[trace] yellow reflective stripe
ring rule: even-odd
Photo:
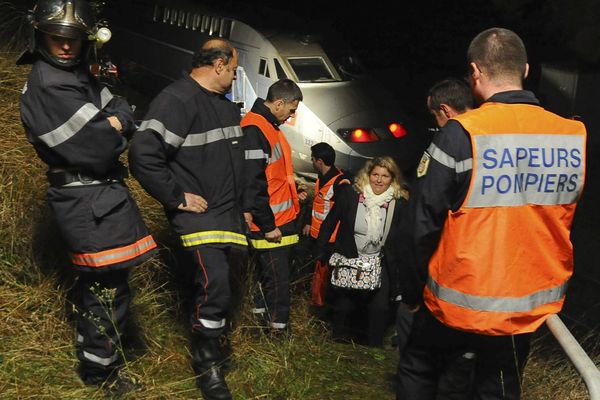
[[[218,243],[231,243],[246,246],[248,244],[245,236],[238,233],[227,231],[220,231],[214,230],[212,231],[203,231],[181,236],[182,244],[184,247],[188,247],[205,244]]]
[[[250,239],[252,246],[256,249],[267,249],[281,247],[295,244],[299,242],[299,235],[297,234],[288,236],[284,236],[279,243],[274,242],[270,242],[264,239]]]

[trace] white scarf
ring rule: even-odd
[[[363,190],[364,204],[367,209],[366,211],[367,233],[367,241],[375,245],[376,245],[381,241],[382,237],[380,228],[383,221],[380,214],[380,209],[385,203],[389,203],[393,198],[394,190],[392,186],[391,186],[384,192],[378,195],[373,192],[370,184],[367,184]]]

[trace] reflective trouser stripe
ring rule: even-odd
[[[478,311],[491,312],[528,312],[546,304],[554,303],[562,299],[566,295],[567,286],[566,282],[553,288],[545,289],[536,292],[526,296],[518,297],[503,297],[481,296],[472,295],[442,286],[429,276],[427,286],[435,297],[446,302],[465,308]]]
[[[251,245],[256,249],[268,249],[286,246],[295,244],[299,242],[299,235],[297,234],[288,236],[284,236],[279,243],[274,242],[270,242],[264,239],[250,239]]]
[[[184,247],[188,247],[205,244],[218,243],[228,243],[237,244],[245,246],[247,245],[247,240],[245,236],[238,233],[227,231],[215,231],[203,231],[181,236],[182,244]]]
[[[224,319],[219,320],[221,321],[216,321],[204,319],[199,319],[199,321],[202,325],[204,327],[210,329],[219,329],[225,326],[226,320]]]
[[[259,314],[266,313],[266,308],[252,308],[252,313],[255,314]]]
[[[118,355],[116,352],[113,356],[105,358],[106,357],[100,357],[86,351],[83,351],[83,356],[88,360],[97,364],[99,364],[104,366],[108,366],[112,364],[118,360]]]
[[[286,323],[277,323],[274,322],[270,323],[270,325],[272,328],[279,329],[284,329],[288,326],[287,325]]]
[[[71,257],[73,264],[91,267],[100,267],[130,260],[135,258],[157,247],[157,246],[151,235],[149,235],[130,245],[94,253],[72,253]]]

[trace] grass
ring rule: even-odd
[[[103,392],[85,387],[77,376],[70,288],[73,282],[60,236],[45,204],[45,167],[26,140],[19,120],[18,101],[29,68],[14,66],[15,53],[4,52],[0,54],[0,399],[96,399],[105,397]],[[239,297],[231,333],[232,367],[228,381],[236,399],[394,399],[394,374],[398,358],[396,351],[331,342],[327,327],[309,313],[306,279],[301,277],[295,282],[290,337],[280,340],[272,340],[260,334],[251,317],[247,263],[241,263],[232,275],[237,277],[234,286]],[[173,245],[162,210],[133,180],[129,180],[130,187],[152,232],[160,245],[160,256],[136,268],[131,277],[134,299],[131,309],[132,321],[126,346],[130,373],[140,379],[146,389],[128,397],[134,399],[190,399],[199,397],[190,363],[186,305],[189,301],[181,284],[184,279],[172,251]],[[587,399],[585,388],[565,357],[544,331],[538,335],[524,378],[524,399]],[[594,343],[592,335],[584,343]],[[590,347],[595,355],[598,349]]]

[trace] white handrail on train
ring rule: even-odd
[[[549,329],[561,346],[583,379],[587,388],[591,400],[600,400],[600,372],[596,366],[571,333],[558,316],[555,314],[549,317],[546,322]]]

